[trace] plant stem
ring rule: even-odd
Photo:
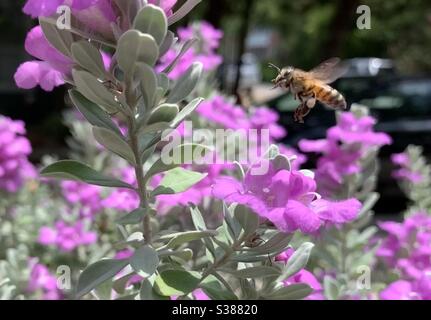
[[[138,186],[138,192],[140,200],[140,208],[147,210],[149,206],[148,207],[148,202],[146,184],[144,180],[143,162],[139,150],[139,145],[138,136],[136,130],[136,121],[133,117],[129,117],[129,127],[130,145],[134,154],[136,164],[135,169],[135,173]],[[152,233],[150,217],[148,213],[144,216],[143,223],[143,232],[146,245],[152,243]]]

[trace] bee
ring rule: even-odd
[[[300,101],[301,103],[294,112],[294,118],[295,122],[304,123],[303,118],[308,114],[318,101],[336,110],[345,110],[347,107],[346,101],[343,95],[329,85],[340,77],[345,73],[346,68],[341,65],[339,58],[332,58],[322,63],[315,68],[307,72],[290,66],[281,69],[272,64],[269,65],[278,71],[277,77],[273,80],[274,88],[279,87],[283,88],[293,93],[295,99]]]

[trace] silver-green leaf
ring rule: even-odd
[[[62,179],[69,180],[76,180],[88,183],[89,184],[101,186],[112,187],[135,189],[131,185],[116,179],[107,176],[93,169],[88,166],[77,161],[71,160],[63,160],[50,165],[45,168],[40,172],[43,177],[49,177]]]
[[[117,50],[117,56],[118,64],[125,74],[133,75],[133,71],[137,63],[142,62],[152,67],[154,66],[159,56],[159,49],[154,37],[148,34],[144,34],[136,30],[129,30],[120,37]]]
[[[190,67],[183,76],[182,76],[177,80],[176,84],[169,94],[167,99],[167,103],[177,103],[183,100],[192,93],[196,86],[202,74],[203,69],[203,65],[199,62],[195,62]]]
[[[87,70],[99,78],[104,78],[106,73],[104,64],[102,56],[99,50],[88,41],[84,40],[72,43],[71,50],[73,60],[79,64],[83,68]]]
[[[115,100],[113,94],[93,75],[86,71],[73,69],[72,73],[74,82],[79,92],[85,96],[86,98],[102,107],[109,113],[114,113],[118,112],[118,104]]]
[[[103,146],[114,153],[127,160],[131,164],[136,166],[136,160],[133,151],[127,142],[123,138],[116,133],[108,129],[94,126],[93,129],[93,133],[96,140]]]
[[[153,36],[159,46],[163,43],[167,33],[168,24],[166,15],[163,9],[158,6],[150,4],[141,9],[135,18],[134,23],[134,29],[136,29],[143,33],[149,34]]]
[[[82,273],[79,278],[76,295],[80,297],[90,292],[95,288],[106,281],[112,278],[128,265],[128,260],[105,259],[97,262],[87,267]]]
[[[136,250],[130,260],[130,264],[134,271],[143,277],[148,277],[155,273],[159,264],[159,260],[158,255],[155,249],[150,246],[146,245]]]

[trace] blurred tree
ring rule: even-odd
[[[399,69],[407,73],[422,72],[431,72],[431,60],[428,55],[431,50],[431,6],[429,0],[393,0],[389,1],[369,0],[339,0],[335,1],[319,0],[288,1],[282,0],[270,0],[257,2],[255,13],[251,17],[255,26],[272,27],[282,35],[282,41],[279,45],[278,55],[272,61],[282,65],[292,64],[305,68],[313,67],[322,60],[331,56],[339,56],[343,58],[377,56],[375,57],[391,58],[395,60]],[[368,5],[371,10],[371,29],[359,30],[356,26],[357,17],[356,10],[360,4]]]

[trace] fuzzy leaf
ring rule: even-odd
[[[174,169],[167,171],[165,175],[157,188],[152,192],[151,196],[156,196],[162,194],[174,194],[183,192],[187,190],[205,178],[208,174],[205,174],[188,170],[181,168],[174,168]]]
[[[69,90],[69,95],[72,101],[75,106],[81,113],[86,119],[89,123],[95,126],[102,127],[109,129],[121,135],[121,133],[117,126],[111,119],[108,114],[97,105],[86,98],[80,93],[76,90],[72,89],[73,90]]]
[[[286,287],[283,287],[272,293],[268,295],[265,295],[264,298],[268,300],[297,300],[302,299],[306,297],[310,294],[312,293],[313,289],[309,286],[305,284],[293,284]]]
[[[133,187],[126,183],[116,179],[107,176],[91,168],[86,165],[74,160],[63,160],[50,165],[45,168],[41,171],[41,175],[45,177],[49,177],[62,179],[69,180],[76,180],[88,183],[89,184],[109,187],[113,187],[134,189]]]
[[[244,278],[242,279],[251,278],[261,278],[275,276],[279,276],[281,272],[280,271],[280,270],[274,267],[264,266],[255,266],[257,267],[253,267],[237,270],[223,269],[223,272],[226,272],[231,274],[238,278]]]
[[[117,56],[118,64],[125,74],[132,74],[136,64],[142,62],[152,67],[154,66],[158,58],[159,54],[158,46],[155,40],[151,35],[142,33],[136,30],[129,30],[121,36],[118,43]]]
[[[308,261],[311,251],[314,246],[315,245],[309,242],[305,242],[297,249],[289,259],[285,266],[282,275],[277,280],[282,281],[290,277],[298,272],[305,267]]]
[[[136,72],[138,77],[140,81],[140,87],[142,94],[145,106],[149,110],[154,107],[155,99],[155,94],[158,80],[156,74],[152,68],[147,65],[143,63],[139,63],[137,67],[137,71]]]
[[[93,133],[96,140],[103,146],[112,152],[127,160],[131,165],[136,165],[135,157],[133,152],[131,148],[125,140],[120,136],[114,132],[110,130],[100,127],[93,127]]]
[[[182,76],[177,80],[176,84],[169,94],[167,99],[167,103],[176,103],[180,102],[190,95],[195,88],[201,76],[203,69],[203,65],[199,62],[195,62],[190,67],[183,76]]]
[[[104,259],[93,264],[87,267],[82,273],[79,278],[76,295],[78,298],[88,293],[101,284],[108,280],[112,278],[124,268],[129,264],[128,260]]]
[[[149,125],[162,122],[171,122],[178,114],[179,110],[178,105],[174,104],[162,104],[152,111],[147,123]]]
[[[167,33],[168,24],[166,15],[163,9],[157,6],[149,4],[140,10],[136,17],[134,21],[134,28],[144,33],[152,35],[156,41],[159,46],[163,43]]]
[[[86,71],[78,70],[74,69],[72,72],[73,78],[78,91],[91,101],[99,105],[105,109],[109,113],[114,113],[118,112],[118,105],[114,98],[113,94],[93,75]]]
[[[147,213],[147,212],[144,208],[139,208],[121,217],[115,221],[117,224],[124,225],[137,224],[141,223],[144,217]]]
[[[104,78],[106,73],[104,64],[102,56],[99,50],[88,41],[84,40],[72,43],[71,50],[73,60],[79,64],[80,66],[99,78]]]
[[[130,264],[134,271],[143,277],[148,277],[155,273],[159,264],[159,260],[157,252],[150,246],[146,245],[136,250],[130,260]]]
[[[198,286],[200,279],[197,274],[197,273],[184,270],[165,270],[160,273],[155,280],[155,284],[154,288],[160,295],[164,296],[185,295],[193,291]]]
[[[39,23],[41,27],[45,37],[51,45],[64,55],[70,57],[72,56],[71,47],[74,42],[73,36],[71,32],[67,30],[62,30],[58,28],[56,24],[50,22],[48,18],[39,17]]]
[[[178,127],[184,119],[194,112],[195,110],[200,104],[203,100],[202,98],[197,98],[192,101],[185,107],[181,110],[172,122],[170,127],[174,128]]]

